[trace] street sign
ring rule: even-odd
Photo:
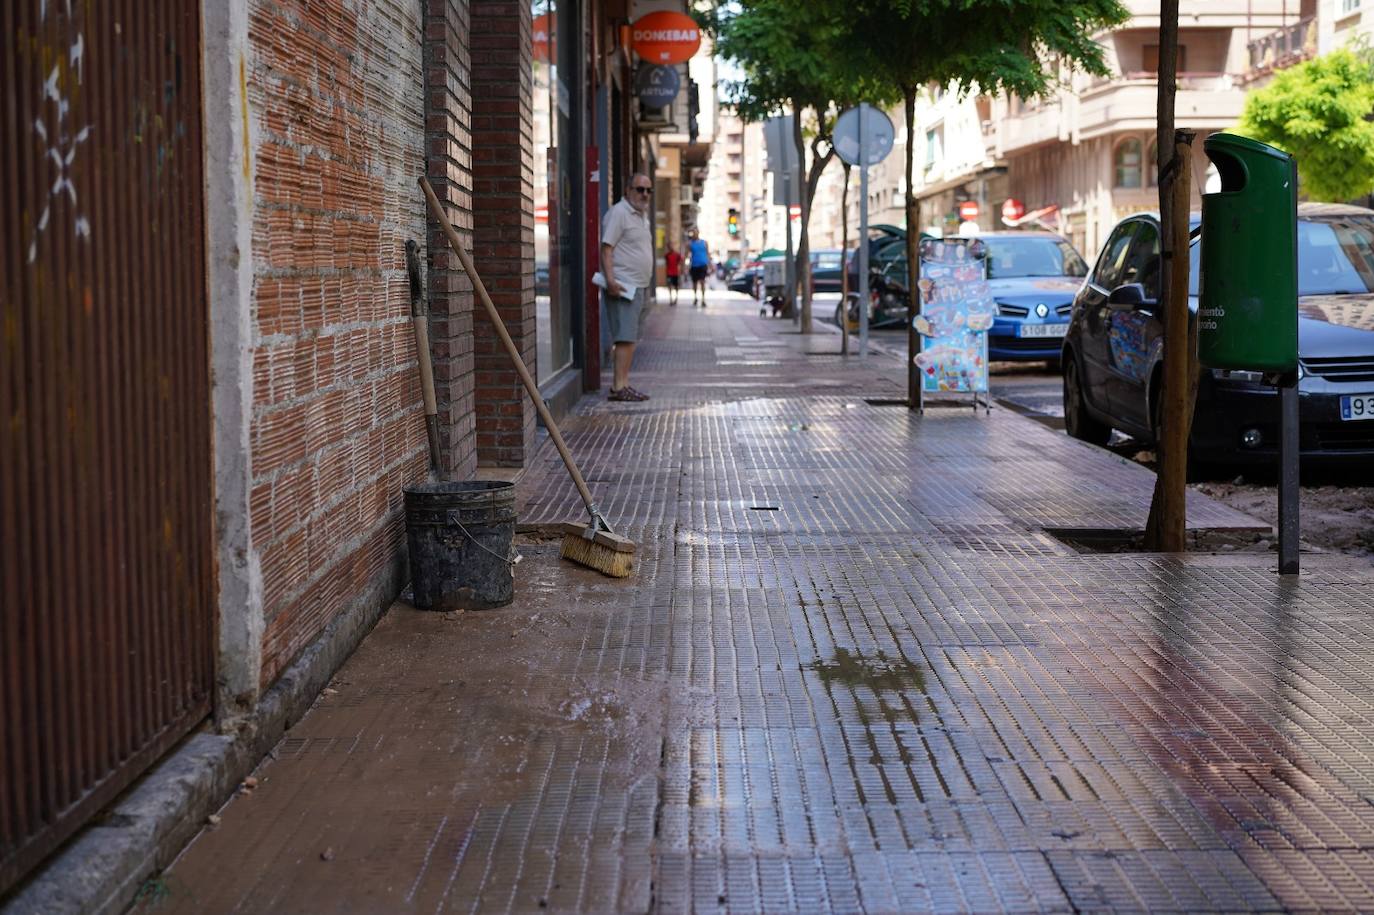
[[[1002,215],[1005,220],[1013,222],[1020,219],[1025,213],[1025,207],[1023,203],[1015,198],[1009,198],[1003,203],[1002,210]]]
[[[688,15],[668,10],[662,10],[646,14],[633,23],[631,30],[632,47],[643,60],[656,64],[673,64],[685,62],[695,55],[701,44],[700,30],[695,21]]]
[[[895,129],[889,117],[883,111],[864,103],[841,114],[833,132],[833,146],[836,154],[846,163],[860,168],[860,219],[858,253],[858,292],[859,334],[859,356],[866,356],[868,337],[869,266],[868,215],[868,167],[882,162],[892,150],[895,139]],[[848,341],[846,335],[845,346],[846,353]]]
[[[662,108],[672,103],[678,94],[681,82],[677,70],[671,66],[642,64],[636,73],[635,88],[638,97],[648,108]]]
[[[860,130],[860,108],[846,110],[837,120],[833,135],[833,143],[837,155],[849,165],[874,165],[884,160],[894,146],[895,132],[891,119],[879,109],[865,105],[862,136]]]
[[[976,221],[979,215],[979,208],[977,202],[973,201],[964,201],[959,204],[958,210],[961,220],[968,221]]]

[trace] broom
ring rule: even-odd
[[[613,532],[594,503],[590,492],[567,447],[560,432],[479,276],[471,259],[444,213],[439,201],[427,179],[422,176],[418,182],[423,190],[430,212],[440,225],[475,289],[524,386],[547,429],[587,509],[590,519],[586,526],[573,522],[560,525],[564,535],[561,553],[562,557],[614,577],[624,577],[631,574],[635,543]]]
[[[430,460],[429,482],[439,481],[442,476],[436,399],[428,331],[428,310],[423,292],[417,244],[412,238],[405,242],[407,269],[410,288],[412,323],[415,336],[420,373]]]

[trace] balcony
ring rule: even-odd
[[[1316,17],[1306,17],[1291,25],[1273,31],[1248,44],[1249,68],[1243,76],[1244,82],[1251,82],[1266,77],[1274,72],[1311,58],[1316,53],[1318,37]]]
[[[1129,73],[1110,81],[1101,81],[1084,91],[1080,97],[1078,123],[1079,137],[1084,140],[1125,130],[1155,130],[1157,122],[1157,79],[1153,73]],[[1230,74],[1185,73],[1179,75],[1175,107],[1177,123],[1182,127],[1205,128],[1227,126],[1240,116],[1244,104],[1244,92]]]
[[[991,142],[994,136],[1000,141],[1000,153],[1006,153],[1068,138],[1070,106],[1063,99],[1053,98],[1044,100],[1010,101],[1010,109],[1002,117],[999,124],[991,119],[985,123],[984,137]]]

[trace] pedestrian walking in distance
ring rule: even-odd
[[[680,272],[682,256],[670,241],[664,256],[666,284],[668,290],[670,306],[676,306],[680,284]]]
[[[699,237],[699,232],[695,228],[690,232],[691,237],[688,254],[694,297],[694,303],[706,307],[706,279],[710,270],[710,257],[707,243]]]
[[[634,389],[628,383],[633,356],[639,333],[639,321],[647,291],[653,283],[653,245],[648,214],[652,184],[646,175],[637,173],[631,176],[625,196],[607,212],[600,247],[601,272],[605,282],[602,294],[603,309],[613,343],[613,380],[609,395],[611,401],[646,401],[649,396]]]

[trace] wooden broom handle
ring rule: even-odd
[[[425,194],[430,211],[442,228],[472,283],[487,314],[506,350],[572,478],[589,512],[596,516],[596,511],[591,494],[567,447],[565,442],[538,389],[477,272],[470,256],[463,246],[455,230],[445,216],[441,204],[427,178],[421,176],[419,183]]]

